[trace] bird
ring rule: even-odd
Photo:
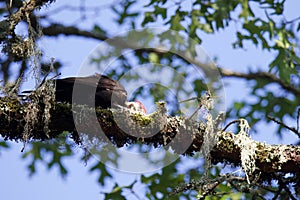
[[[127,102],[125,103],[126,107],[130,109],[131,111],[136,112],[141,112],[145,114],[147,114],[146,108],[145,107],[140,101],[136,100],[132,102]]]
[[[54,79],[55,83],[55,99],[57,102],[68,103],[72,104],[72,103],[92,106],[99,107],[104,109],[116,107],[121,106],[126,107],[130,110],[135,112],[137,111],[146,114],[146,110],[143,104],[139,101],[127,102],[127,92],[123,86],[118,82],[112,79],[107,76],[96,73],[96,74],[90,76],[82,77],[70,77],[59,79]],[[27,91],[22,91],[23,94],[32,92],[32,90]]]

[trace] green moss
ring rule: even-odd
[[[153,120],[154,119],[150,116],[144,115],[141,113],[135,113],[134,115],[133,113],[132,119],[137,122],[138,125],[142,126],[146,126],[150,124]]]

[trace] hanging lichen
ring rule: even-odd
[[[256,152],[257,147],[255,142],[249,137],[249,133],[250,127],[245,119],[240,119],[240,121],[239,125],[240,129],[239,133],[235,136],[234,143],[240,148],[241,154],[241,165],[245,173],[247,180],[247,181],[250,185],[250,178],[255,170],[256,164],[255,166]]]
[[[48,138],[50,137],[48,133],[50,132],[49,127],[50,122],[51,118],[51,114],[50,112],[55,101],[55,82],[51,80],[47,81],[34,91],[31,92],[26,98],[29,102],[24,108],[24,119],[25,123],[23,137],[24,142],[26,143],[30,137],[31,133],[32,132],[34,127],[39,123],[40,115],[42,116],[43,122],[44,127],[43,128],[45,134]]]

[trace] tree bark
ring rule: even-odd
[[[52,103],[50,113],[46,113],[45,104],[40,102],[34,104],[31,102],[24,102],[18,98],[1,97],[0,102],[0,135],[6,140],[24,141],[35,140],[46,140],[57,137],[61,132],[69,132],[76,135],[78,132],[88,134],[105,142],[109,141],[118,147],[139,142],[146,144],[151,144],[156,147],[170,145],[177,154],[192,155],[196,152],[200,152],[203,145],[204,137],[206,133],[207,124],[202,122],[192,121],[183,117],[174,116],[167,116],[165,111],[162,107],[154,113],[147,115],[139,113],[133,113],[126,108],[112,109],[106,109],[92,108],[81,105],[73,105],[61,103]],[[272,178],[274,174],[279,172],[284,174],[291,173],[299,176],[300,172],[300,147],[291,145],[270,145],[252,140],[248,136],[246,139],[252,149],[255,153],[253,156],[256,168],[253,173],[260,174],[261,180],[268,180]],[[210,152],[211,159],[213,163],[224,163],[231,164],[236,166],[241,165],[242,148],[237,141],[242,140],[240,134],[236,134],[220,130],[216,130],[214,134],[217,134],[217,142]],[[89,119],[95,115],[98,123],[92,122],[94,121]],[[50,118],[45,122],[47,114],[50,114]],[[79,138],[75,142],[80,143]]]

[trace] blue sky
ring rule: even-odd
[[[90,174],[88,170],[92,163],[88,163],[88,166],[78,160],[82,151],[78,150],[78,156],[63,160],[69,172],[68,176],[63,180],[56,169],[48,171],[44,165],[39,165],[38,171],[33,177],[29,178],[29,173],[25,166],[30,162],[21,159],[23,153],[20,152],[23,146],[22,143],[12,143],[10,150],[0,150],[0,158],[1,162],[0,169],[0,198],[4,200],[28,199],[35,200],[42,199],[46,200],[59,199],[91,199],[89,200],[100,199],[101,189],[97,182],[98,174]],[[202,46],[211,57],[218,56],[218,62],[223,67],[228,68],[233,70],[244,71],[249,67],[253,69],[259,68],[264,69],[272,58],[272,53],[259,51],[249,44],[246,51],[242,50],[233,50],[231,44],[235,38],[232,31],[236,27],[232,27],[228,30],[209,36],[203,34],[203,42]],[[78,71],[74,66],[80,66],[90,51],[94,49],[99,43],[99,41],[91,40],[83,40],[76,37],[67,37],[61,36],[55,39],[45,39],[40,44],[46,49],[48,58],[55,57],[62,59],[65,65],[62,71],[62,76],[76,76]],[[259,132],[267,131],[259,135],[253,135],[252,138],[261,141],[265,141],[268,143],[282,143],[287,144],[295,142],[296,138],[291,133],[286,132],[282,140],[279,140],[272,131],[275,126],[266,126],[262,124],[259,128]],[[247,90],[247,84],[236,80],[230,80],[230,85],[225,87],[226,99],[227,106],[234,100],[246,98],[246,93],[240,92]],[[291,0],[286,2],[288,12],[285,14],[288,20],[298,17],[299,13],[298,5],[299,1]],[[119,178],[120,184],[129,183],[138,177],[137,175],[117,172]],[[71,13],[63,13],[55,17],[58,19],[63,19],[71,22],[74,18]],[[47,8],[48,12],[55,7],[70,1],[58,1]],[[121,31],[116,28],[111,27],[113,35]],[[101,14],[105,16],[112,15],[106,11]],[[28,83],[26,87],[32,87],[32,83]],[[88,27],[89,23],[81,26]],[[101,20],[104,18],[96,18],[96,20]],[[109,21],[106,26],[110,26]]]

